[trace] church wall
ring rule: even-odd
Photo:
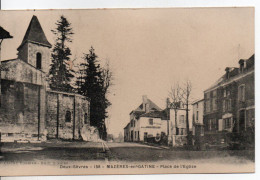
[[[47,105],[46,120],[46,127],[48,135],[47,134],[48,138],[56,138],[57,130],[57,112],[58,102],[59,94],[48,92],[47,91],[47,96],[46,101]]]
[[[43,85],[45,84],[45,74],[26,63],[18,59],[14,60],[11,60],[6,62],[2,62],[2,67],[1,78],[4,79],[19,82],[23,82],[32,84]]]
[[[0,108],[0,131],[2,135],[1,140],[3,141],[26,140],[38,140],[38,114],[39,116],[38,105],[39,99],[38,94],[39,90],[39,86],[31,84],[24,83],[5,80],[2,80],[2,105]]]
[[[74,113],[73,108],[74,102],[74,98],[73,96],[61,95],[59,101],[60,99],[59,113],[60,111],[59,120],[60,128],[59,137],[61,138],[68,139],[72,139],[73,137],[73,121]],[[70,118],[69,116],[70,122],[66,122],[66,113],[69,112],[70,112]]]
[[[81,130],[84,123],[85,115],[86,114],[87,114],[87,118],[89,118],[89,102],[81,97],[70,94],[59,92],[55,92],[49,91],[51,92],[47,92],[47,104],[46,123],[46,127],[48,135],[48,138],[56,138],[57,136],[57,128],[58,130],[58,138],[65,139],[73,139],[73,127],[74,129],[74,139],[79,139],[80,137]],[[59,122],[58,129],[57,127],[57,117]],[[89,122],[89,119],[85,120]],[[68,117],[68,113],[69,114],[71,115]],[[68,122],[68,118],[71,120],[69,121]],[[75,117],[74,115],[75,112]],[[66,121],[67,118],[67,122]]]

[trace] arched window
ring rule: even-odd
[[[66,111],[65,120],[65,122],[71,122],[71,112],[70,111]]]
[[[42,69],[42,57],[41,53],[37,53],[36,56],[36,68],[38,69]]]

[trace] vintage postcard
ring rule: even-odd
[[[255,169],[255,97],[254,64],[255,60],[254,33],[254,7],[241,7],[239,8],[178,8],[132,9],[113,9],[0,11],[0,167],[0,176],[47,175],[133,174],[196,173],[253,173]]]

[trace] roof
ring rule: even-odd
[[[239,68],[235,67],[227,67],[226,70],[229,70],[229,78],[226,77],[226,74],[222,75],[221,78],[220,78],[211,86],[204,91],[205,92],[211,91],[212,90],[216,88],[224,82],[229,81],[235,77],[238,77],[236,76],[242,73],[239,72]],[[245,71],[244,73],[252,68],[254,68],[254,54],[249,58],[244,60],[242,59],[246,64]]]
[[[139,116],[141,117],[145,117],[158,118],[162,118],[163,114],[164,116],[163,111],[152,111],[150,112],[145,113]]]
[[[129,122],[124,128],[124,129],[129,128],[127,127],[131,124]]]
[[[21,44],[18,48],[19,49],[24,43],[28,42],[37,43],[51,48],[52,47],[50,43],[48,41],[46,37],[38,19],[36,16],[33,16],[31,20],[25,35]]]
[[[192,102],[192,106],[193,105],[199,102],[204,101],[204,97],[203,99],[198,99]]]
[[[0,26],[0,39],[14,38],[10,35],[10,33]]]
[[[253,54],[246,62],[246,68],[249,68],[247,69],[254,67],[254,63],[255,57]]]
[[[149,99],[147,99],[147,100],[149,104],[149,109],[152,110],[156,110],[158,111],[163,110],[161,108],[157,106],[154,102]],[[135,111],[143,111],[143,105],[142,103],[139,107],[134,110]]]

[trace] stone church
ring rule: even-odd
[[[72,139],[77,139],[81,138],[81,132],[83,127],[89,125],[89,100],[85,97],[77,94],[71,93],[54,91],[50,90],[48,83],[47,76],[50,66],[51,49],[52,45],[48,41],[40,24],[36,16],[33,16],[20,46],[17,48],[18,52],[18,57],[15,59],[5,60],[1,62],[1,89],[0,94],[1,98],[0,107],[0,126],[1,140],[2,142],[15,141],[44,141],[51,138]]]

